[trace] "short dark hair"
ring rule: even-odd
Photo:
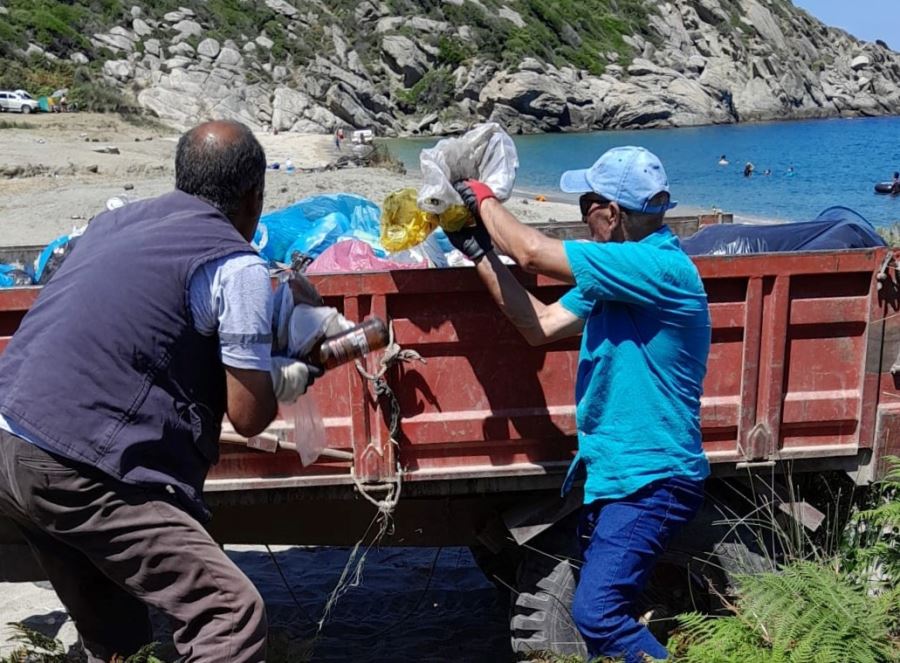
[[[252,190],[261,190],[264,186],[266,163],[264,150],[250,129],[240,122],[226,121],[236,129],[236,138],[231,140],[218,140],[210,141],[197,138],[204,125],[196,126],[181,136],[177,146],[175,165],[176,189],[205,200],[229,217],[237,210],[244,196]]]

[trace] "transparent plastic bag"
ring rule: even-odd
[[[453,187],[454,182],[465,179],[476,179],[488,185],[500,201],[506,201],[512,193],[519,163],[515,145],[511,138],[497,123],[490,122],[477,125],[464,135],[441,140],[432,148],[420,152],[420,167],[424,181],[417,198],[418,207],[427,213],[442,214],[454,205],[463,206],[463,201]],[[458,230],[463,224],[455,229],[443,224],[444,229]]]
[[[324,422],[314,399],[309,392],[299,397],[293,404],[281,404],[281,415],[287,421],[293,423],[293,430],[288,432],[286,436],[288,441],[294,445],[303,466],[308,466],[316,461],[327,444]]]

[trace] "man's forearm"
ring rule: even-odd
[[[488,199],[483,202],[480,209],[480,216],[492,239],[504,253],[514,259],[518,265],[522,265],[528,261],[529,255],[533,250],[533,246],[541,242],[546,237],[539,231],[520,222],[496,199]]]
[[[531,345],[537,345],[545,341],[540,316],[546,305],[526,290],[494,252],[490,251],[476,264],[476,270],[499,308]]]
[[[562,242],[548,237],[536,229],[520,222],[496,199],[487,199],[480,206],[480,217],[492,239],[502,252],[509,256],[519,265],[527,271],[544,274],[561,280],[568,283],[574,282]]]

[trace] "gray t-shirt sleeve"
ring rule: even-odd
[[[218,333],[223,364],[235,368],[267,371],[271,369],[272,320],[273,304],[271,283],[265,261],[256,254],[235,254],[207,263],[196,271],[190,282],[190,299],[195,328],[203,335]]]

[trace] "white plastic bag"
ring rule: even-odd
[[[310,352],[317,341],[324,335],[336,333],[352,326],[335,308],[321,306],[315,307],[304,304],[297,304],[291,312],[288,330],[287,354],[291,357],[298,358],[303,358]]]
[[[308,393],[299,397],[294,403],[288,404],[282,403],[280,407],[282,416],[285,420],[293,423],[293,430],[288,432],[286,436],[288,441],[294,445],[303,466],[308,466],[316,461],[327,444],[324,422],[313,397]]]
[[[421,210],[437,214],[443,213],[449,206],[463,204],[462,199],[452,186],[453,182],[464,179],[476,179],[488,185],[500,201],[506,201],[512,193],[519,162],[515,145],[510,137],[497,123],[490,122],[477,125],[463,136],[440,140],[435,147],[420,152],[420,166],[424,182],[418,193],[417,204]]]

